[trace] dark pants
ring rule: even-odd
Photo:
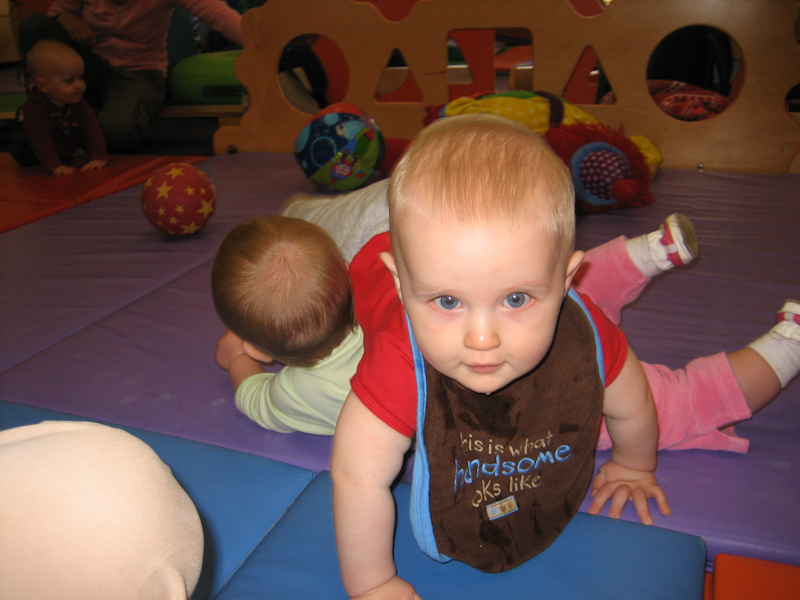
[[[115,67],[88,48],[72,41],[56,18],[34,13],[25,18],[20,25],[18,33],[20,55],[24,57],[29,49],[38,41],[45,39],[55,39],[71,46],[81,55],[85,63],[86,99],[96,111],[110,153],[136,153],[149,136],[152,120],[163,105],[166,98],[166,81],[161,72],[156,70],[130,71]]]

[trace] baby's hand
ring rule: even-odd
[[[591,494],[593,501],[588,509],[589,514],[599,515],[604,505],[611,499],[608,516],[612,518],[619,518],[626,502],[632,499],[641,522],[649,525],[653,524],[648,505],[648,498],[655,498],[662,514],[667,515],[672,514],[665,493],[657,484],[655,475],[648,471],[640,471],[623,467],[612,460],[601,466],[592,486]]]
[[[107,164],[107,159],[96,159],[98,160],[93,160],[86,163],[81,169],[83,171],[87,171],[98,170],[104,168]]]
[[[70,175],[76,172],[76,168],[66,165],[62,165],[52,170],[53,175],[59,176]]]
[[[234,359],[245,353],[242,339],[230,330],[226,331],[218,342],[215,354],[215,358],[218,365],[227,370]]]
[[[354,598],[374,600],[422,600],[416,593],[414,588],[409,583],[397,576],[381,586],[361,596],[351,598],[351,600],[356,600]]]

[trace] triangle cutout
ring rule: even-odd
[[[454,37],[450,37],[447,42],[447,55],[448,61],[447,78],[448,84],[472,84],[474,80],[470,67],[457,41]]]
[[[454,30],[450,32],[448,42],[448,71],[449,97],[450,101],[462,96],[471,96],[475,94],[491,92],[495,91],[495,67],[494,63],[495,45],[495,29],[476,29],[474,30]]]
[[[573,104],[613,104],[616,100],[610,83],[604,73],[600,59],[593,47],[587,45],[578,61],[562,94],[563,99]]]
[[[377,102],[407,102],[418,103],[423,101],[423,95],[410,68],[407,64],[400,50],[394,49],[381,76],[375,96]]]

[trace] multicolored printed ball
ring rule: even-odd
[[[142,208],[149,222],[158,230],[173,236],[184,236],[193,234],[201,230],[208,222],[215,211],[216,199],[216,191],[211,181],[202,171],[187,163],[176,162],[157,169],[144,185],[141,196]]]
[[[352,190],[364,185],[382,161],[386,145],[383,135],[372,118],[354,105],[346,103],[336,103],[318,112],[304,128],[296,139],[295,148],[295,156],[302,170],[309,179],[327,190]]]

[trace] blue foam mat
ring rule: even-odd
[[[136,429],[122,427],[127,431],[146,442],[172,470],[175,477],[195,503],[202,520],[205,536],[205,551],[203,571],[193,599],[202,600],[215,597],[222,586],[290,506],[313,478],[313,473],[279,462],[223,448]],[[7,429],[48,420],[86,420],[71,415],[0,401],[0,429]]]
[[[543,553],[516,569],[500,574],[486,574],[458,562],[439,564],[423,555],[414,540],[407,514],[411,486],[400,483],[394,493],[399,513],[395,545],[395,557],[399,575],[412,583],[422,598],[438,600],[474,598],[501,598],[508,600],[525,598],[570,599],[699,599],[703,597],[706,548],[701,538],[653,527],[579,513],[556,541]],[[339,576],[333,529],[331,501],[332,483],[328,472],[317,475],[285,515],[221,591],[218,600],[302,600],[346,598]]]

